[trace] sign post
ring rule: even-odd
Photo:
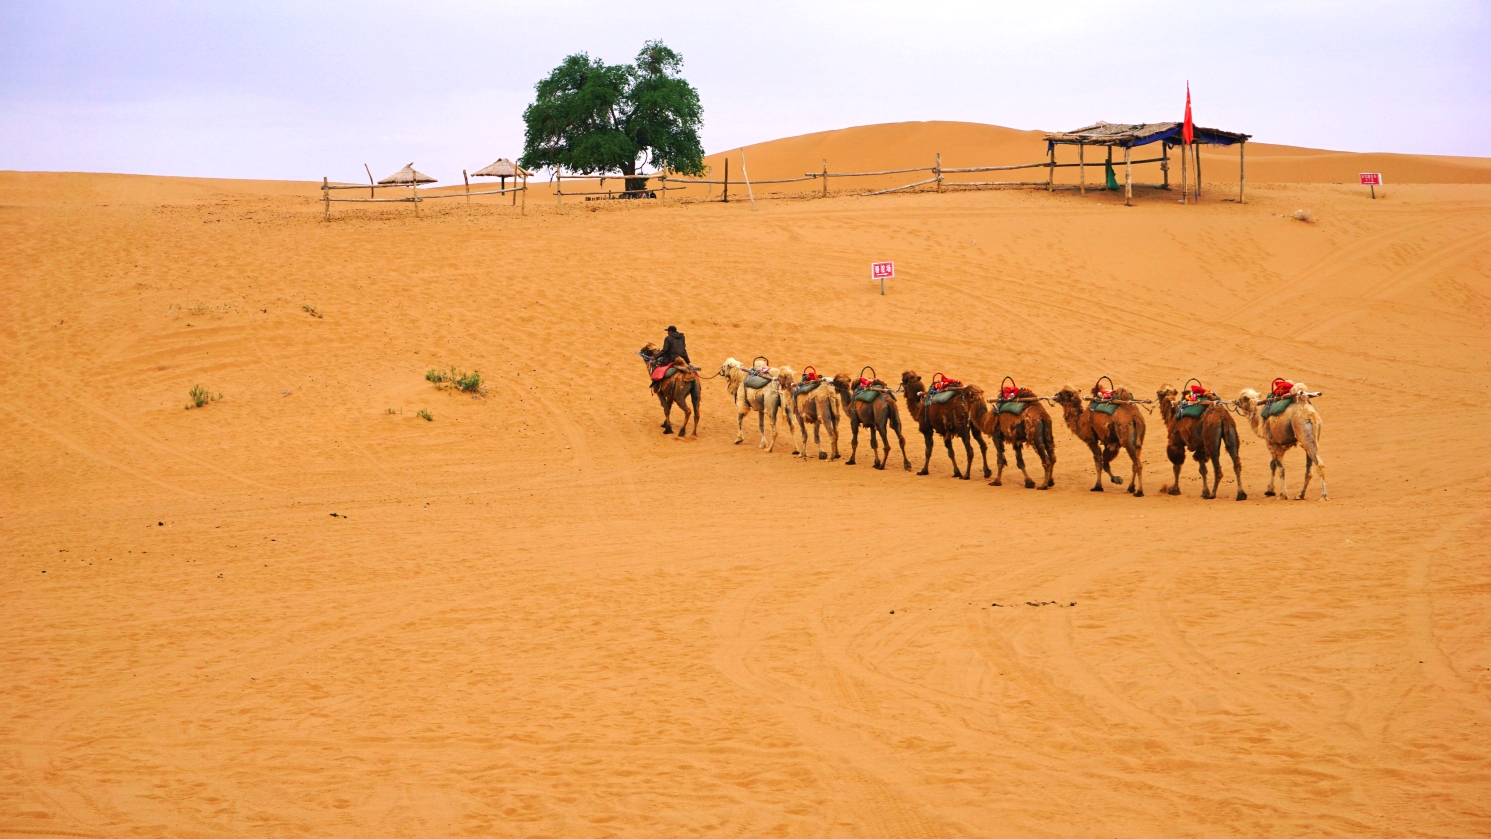
[[[1368,185],[1371,190],[1372,198],[1375,201],[1375,185],[1382,185],[1381,173],[1360,173],[1360,181],[1361,185]]]
[[[894,278],[894,262],[873,262],[871,267],[872,269],[872,281],[877,280],[880,282],[882,296],[885,296],[885,280]]]

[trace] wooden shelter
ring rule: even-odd
[[[467,175],[469,188],[469,177],[496,177],[500,179],[500,190],[506,190],[506,178],[513,178],[516,184],[520,177],[526,190],[526,179],[531,176],[531,172],[505,158],[500,158],[488,166]],[[517,197],[515,192],[512,200],[516,204]]]
[[[377,182],[381,186],[408,186],[415,187],[419,184],[437,183],[436,179],[414,170],[412,162],[397,172]]]
[[[1196,173],[1194,199],[1200,200],[1200,169],[1199,144],[1239,146],[1239,203],[1244,200],[1245,169],[1244,146],[1251,135],[1193,126],[1193,141],[1190,147],[1185,146],[1183,138],[1183,124],[1179,122],[1124,124],[1098,122],[1092,125],[1072,131],[1047,133],[1049,163],[1048,190],[1054,183],[1057,145],[1077,145],[1079,154],[1080,188],[1084,194],[1086,190],[1085,167],[1085,147],[1089,145],[1107,147],[1106,167],[1111,167],[1114,147],[1123,147],[1125,172],[1124,177],[1126,206],[1132,202],[1132,165],[1160,162],[1164,182],[1155,186],[1169,190],[1169,150],[1177,145],[1182,147],[1182,201],[1191,201],[1188,179],[1187,158],[1193,156]],[[1133,147],[1161,143],[1161,157],[1142,160],[1132,160]],[[1193,155],[1184,154],[1188,149]]]

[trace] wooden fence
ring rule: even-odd
[[[325,219],[330,220],[331,202],[373,203],[413,203],[417,215],[420,202],[428,200],[464,197],[469,205],[472,196],[513,194],[515,204],[519,193],[523,194],[520,213],[526,210],[527,179],[525,177],[521,185],[493,190],[472,191],[467,177],[464,192],[431,194],[420,194],[418,184],[334,184],[324,177],[322,187]],[[331,196],[335,190],[367,189],[370,197],[365,198],[353,197],[343,198]],[[410,189],[410,194],[402,197],[382,198],[376,197],[375,189]]]

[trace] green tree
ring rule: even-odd
[[[537,100],[524,110],[525,146],[520,163],[530,169],[557,166],[578,174],[596,174],[618,171],[627,176],[637,173],[639,165],[691,175],[704,174],[703,151],[699,138],[703,110],[697,92],[680,74],[683,58],[659,41],[647,41],[633,65],[608,65],[583,53],[571,55],[535,86]],[[646,189],[644,179],[627,180],[627,190]]]

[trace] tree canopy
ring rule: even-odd
[[[535,86],[537,100],[524,110],[525,146],[520,162],[526,168],[559,167],[582,175],[619,171],[626,175],[636,174],[640,165],[691,175],[704,174],[703,151],[699,136],[703,112],[697,91],[681,76],[682,57],[659,41],[647,41],[633,64],[609,65],[584,53],[572,54]],[[646,184],[628,182],[628,189],[642,189]]]

